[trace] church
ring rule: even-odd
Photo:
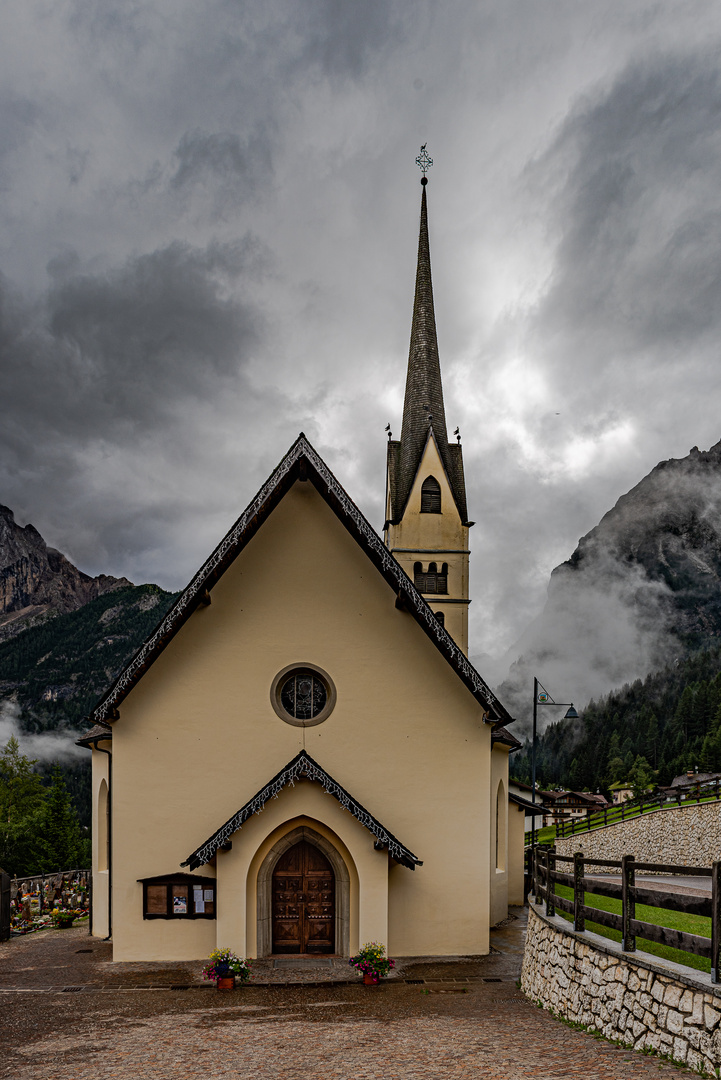
[[[468,660],[469,520],[460,440],[448,439],[434,312],[424,171],[416,281],[401,437],[387,442],[386,518],[381,539],[302,432],[279,464],[91,714],[92,729],[78,742],[92,750],[93,844],[92,934],[112,938],[114,961],[196,960],[223,946],[247,957],[294,954],[349,956],[368,940],[382,942],[391,956],[476,955],[489,952],[489,928],[507,916],[508,904],[523,903],[524,802],[508,791],[508,754],[520,744],[506,729],[512,718]]]

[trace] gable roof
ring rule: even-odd
[[[331,472],[325,463],[302,433],[240,517],[196,574],[146,641],[131,659],[90,714],[89,721],[96,724],[117,719],[117,708],[198,606],[208,602],[208,593],[221,577],[297,480],[310,481],[396,593],[398,606],[410,612],[476,699],[490,715],[489,719],[494,722],[511,723],[512,718],[449,634],[370,524]]]
[[[423,863],[324,770],[306,751],[302,750],[251,799],[181,864],[193,870],[211,860],[219,848],[228,843],[232,835],[253,815],[261,812],[269,798],[277,798],[283,788],[302,777],[321,783],[326,793],[331,795],[376,837],[377,844],[387,847],[390,854],[395,860],[413,870]]]

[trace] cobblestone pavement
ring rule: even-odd
[[[494,953],[484,958],[404,961],[397,981],[370,988],[355,983],[300,983],[315,967],[290,973],[281,965],[274,985],[255,984],[229,993],[173,988],[193,983],[197,965],[114,965],[109,960],[105,944],[89,939],[85,930],[51,931],[0,945],[0,1076],[20,1080],[201,1080],[307,1080],[311,1077],[335,1080],[463,1080],[475,1076],[496,1080],[560,1080],[567,1077],[608,1080],[678,1077],[678,1069],[658,1059],[634,1053],[565,1026],[525,999],[516,988],[526,922],[522,917],[493,934]],[[275,979],[268,962],[264,975]]]

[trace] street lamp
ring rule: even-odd
[[[537,711],[539,705],[552,705],[560,707],[568,707],[563,719],[578,719],[578,714],[573,704],[556,702],[540,683],[538,679],[534,676],[533,705],[532,763],[532,802],[535,806],[536,798],[536,753],[537,731]],[[536,848],[536,827],[534,814],[532,824],[532,851]]]

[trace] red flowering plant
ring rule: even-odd
[[[369,975],[378,979],[385,977],[395,966],[395,960],[385,957],[385,945],[375,942],[363,944],[358,954],[349,959],[349,964],[357,969],[362,975]]]

